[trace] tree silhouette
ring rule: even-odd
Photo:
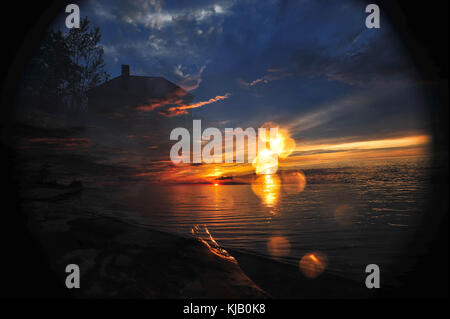
[[[80,21],[80,28],[72,28],[65,34],[58,30],[49,30],[40,44],[25,73],[22,88],[22,103],[31,104],[43,110],[51,112],[67,111],[71,113],[85,110],[88,90],[107,80],[109,76],[104,70],[103,48],[99,43],[101,39],[101,34],[98,27],[92,28],[87,17]]]
[[[65,35],[65,42],[69,51],[71,60],[74,64],[71,74],[68,89],[69,97],[68,105],[70,109],[75,110],[86,106],[87,92],[92,88],[107,80],[109,76],[104,70],[103,48],[99,44],[101,37],[99,27],[91,28],[89,20],[86,17],[80,21],[80,28],[73,28]]]
[[[38,107],[47,111],[53,110],[59,107],[63,104],[66,93],[66,89],[68,85],[71,71],[75,66],[72,61],[63,34],[59,31],[50,30],[41,42],[35,56],[31,59],[22,84],[24,90],[22,95],[24,103],[33,103]]]

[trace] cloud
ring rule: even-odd
[[[114,0],[110,2],[95,2],[86,10],[93,21],[99,21],[102,32],[102,44],[105,50],[105,60],[109,69],[113,65],[120,63],[132,64],[133,75],[148,75],[157,74],[177,83],[189,91],[197,89],[202,81],[202,73],[205,69],[206,65],[213,57],[222,36],[224,19],[233,15],[232,8],[234,1],[226,0],[185,2],[187,3],[155,0],[147,1],[140,0],[120,1]],[[180,64],[182,69],[175,70]],[[113,73],[116,69],[108,70]]]
[[[287,129],[293,134],[299,134],[327,124],[330,129],[330,122],[342,119],[340,122],[344,125],[350,125],[353,127],[359,123],[354,123],[354,117],[358,114],[366,113],[369,108],[382,103],[384,99],[400,89],[397,87],[393,87],[389,89],[370,89],[354,92],[333,100],[325,102],[312,108],[312,110],[296,116],[294,117],[290,114],[290,119],[286,124]],[[358,116],[355,121],[359,121]]]
[[[336,143],[319,142],[311,143],[304,143],[300,145],[297,145],[295,152],[305,154],[313,154],[325,152],[330,152],[356,150],[367,150],[382,149],[403,148],[412,147],[428,145],[432,138],[428,135],[413,135],[411,136],[404,136],[393,138],[382,138],[371,140],[349,141],[344,141]]]
[[[283,54],[275,55],[271,50],[266,53],[267,59],[277,67],[268,67],[265,75],[250,81],[238,80],[241,85],[249,88],[265,84],[291,76],[302,77],[309,79],[322,78],[331,82],[341,82],[353,86],[366,87],[374,84],[416,82],[416,75],[414,66],[403,50],[393,31],[387,30],[376,31],[363,29],[359,29],[353,32],[347,32],[334,42],[321,43],[315,38],[306,40],[300,45],[289,47],[287,56]],[[275,37],[270,47],[282,46]]]
[[[245,86],[250,87],[251,87],[261,82],[264,83],[268,83],[268,79],[267,81],[264,77],[253,80],[254,81],[248,82],[247,82],[241,79],[239,79],[239,83]]]
[[[325,48],[318,45],[311,45],[297,50],[291,57],[291,66],[294,72],[299,75],[313,78],[322,76],[331,81],[339,81],[347,84],[359,86],[364,86],[395,81],[396,82],[402,82],[413,79],[414,71],[413,66],[405,55],[401,54],[401,49],[392,32],[374,35],[367,30],[356,34],[352,34],[342,41],[338,46]]]
[[[198,22],[205,21],[212,17],[226,15],[230,13],[230,9],[233,4],[233,1],[217,1],[214,3],[199,1],[196,3],[192,3],[188,6],[178,3],[174,6],[161,0],[131,0],[129,1],[115,1],[107,6],[98,3],[93,6],[94,13],[101,18],[109,20],[119,20],[136,27],[142,27],[152,30],[162,30],[176,23],[180,20],[186,19]]]
[[[160,108],[173,105],[181,105],[185,103],[185,99],[189,94],[185,91],[181,89],[179,89],[172,92],[167,96],[165,98],[159,99],[152,99],[146,104],[137,106],[136,109],[142,111],[152,111],[158,108]]]
[[[181,105],[169,108],[170,109],[160,111],[160,114],[170,117],[189,113],[186,110],[203,107],[205,105],[217,102],[221,100],[227,99],[230,95],[229,93],[224,94],[226,95],[221,96],[217,96],[206,101],[203,101],[192,104],[186,105]]]
[[[248,87],[252,87],[258,84],[266,84],[273,81],[280,80],[293,75],[293,73],[292,72],[288,72],[285,68],[269,68],[267,71],[268,73],[262,77],[254,80],[250,82],[247,82],[241,79],[238,79],[239,83],[244,86]]]
[[[164,99],[155,99],[151,100],[148,104],[144,105],[140,105],[136,107],[137,110],[144,111],[148,112],[153,111],[159,108],[165,108],[159,111],[160,114],[165,116],[170,117],[176,116],[184,114],[188,114],[187,110],[202,107],[206,105],[226,99],[230,96],[230,93],[226,93],[225,95],[219,95],[206,101],[202,101],[191,104],[187,104],[185,99],[186,93],[184,90],[179,90]]]
[[[192,91],[198,88],[200,84],[202,81],[202,74],[206,67],[206,65],[203,65],[197,72],[197,73],[192,74],[183,72],[183,68],[181,64],[179,64],[174,68],[174,72],[178,77],[180,79],[179,84],[180,85],[187,91]]]

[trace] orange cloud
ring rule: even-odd
[[[418,157],[426,156],[431,154],[428,147],[431,141],[431,136],[425,135],[415,135],[395,138],[382,139],[332,144],[330,143],[304,144],[296,147],[296,155],[290,157],[282,162],[281,166],[285,168],[315,165],[325,165],[338,162],[353,161],[363,161],[389,158]]]
[[[161,111],[160,114],[171,117],[183,114],[187,114],[186,110],[191,109],[198,108],[203,106],[209,104],[225,99],[226,99],[231,95],[228,93],[224,94],[226,95],[221,96],[217,96],[206,101],[203,101],[192,104],[186,105],[181,105],[169,108],[169,109]]]
[[[161,99],[153,99],[148,102],[148,104],[137,106],[136,109],[143,111],[152,111],[156,109],[157,108],[159,108],[170,105],[181,105],[185,102],[183,100],[187,94],[187,92],[183,90],[176,90],[176,91],[170,94],[165,98]]]
[[[324,143],[299,145],[296,149],[297,152],[318,151],[336,151],[359,150],[385,149],[392,148],[407,147],[423,145],[430,143],[431,137],[427,135],[417,135],[413,136],[410,136],[395,138],[361,141],[333,144]]]

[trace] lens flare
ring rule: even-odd
[[[277,172],[278,168],[278,155],[270,150],[269,149],[265,149],[258,153],[258,154],[253,163],[254,168],[255,166],[256,174],[261,175],[270,174],[274,174]]]
[[[304,174],[300,171],[292,172],[285,172],[281,171],[281,176],[283,191],[288,194],[296,194],[301,192],[305,189],[306,185],[306,178]]]
[[[278,130],[277,134],[274,138],[270,138],[269,142],[270,148],[273,152],[277,153],[280,158],[287,158],[295,149],[296,144],[295,143],[294,139],[291,138],[286,130],[278,128]]]
[[[271,256],[275,257],[275,258],[279,257],[283,257],[289,255],[291,246],[289,240],[287,239],[283,236],[274,236],[269,239],[269,240],[267,244],[267,248]]]
[[[261,126],[267,129],[266,134],[259,136],[260,140],[267,144],[267,148],[259,151],[253,163],[257,175],[268,174],[275,174],[278,169],[278,162],[279,158],[283,159],[288,157],[295,149],[295,141],[289,136],[288,131],[279,128],[278,126],[271,122],[267,122]],[[276,134],[269,133],[270,128],[277,128]]]
[[[357,213],[356,209],[349,205],[343,204],[345,205],[339,205],[333,212],[336,222],[343,226],[351,226],[356,219],[357,217]]]
[[[314,253],[309,253],[303,256],[300,261],[299,264],[300,269],[305,276],[309,278],[315,278],[319,276],[325,269],[327,265],[327,259],[325,255],[319,252],[312,252]]]

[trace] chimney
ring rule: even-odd
[[[130,72],[129,65],[121,65],[121,76],[124,77],[128,77],[130,76]]]

